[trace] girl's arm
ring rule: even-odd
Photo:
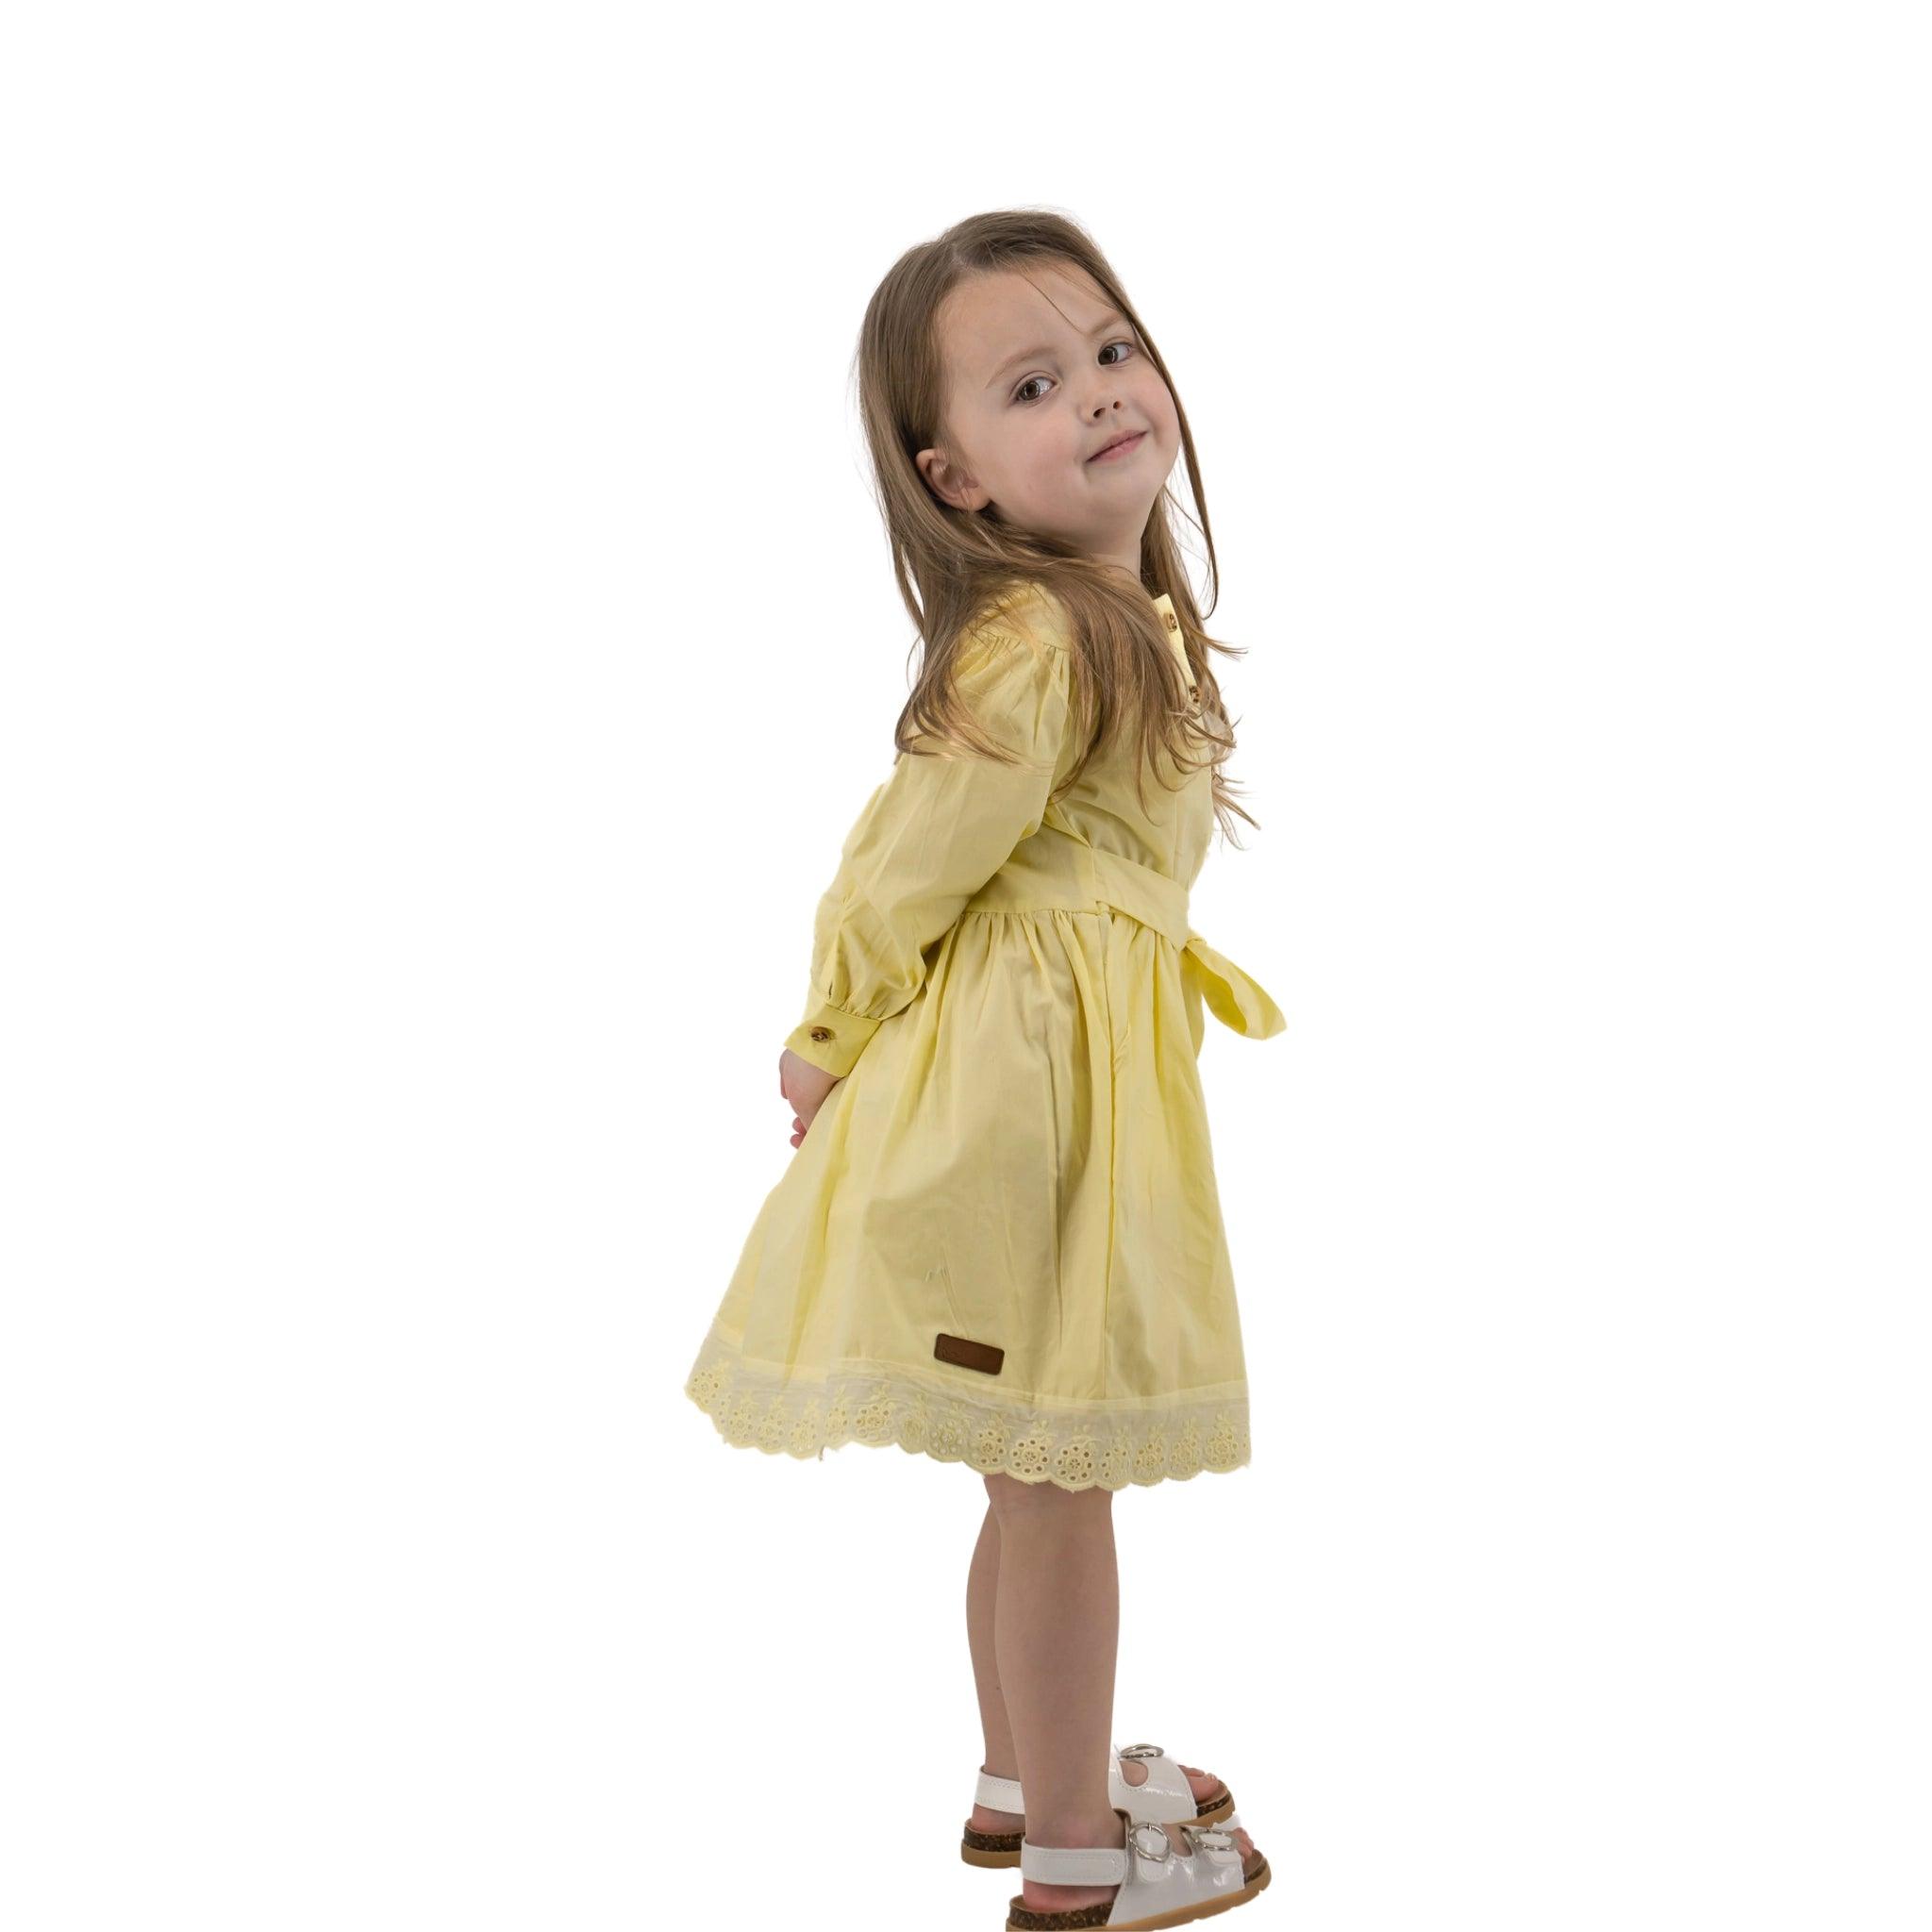
[[[940,754],[904,753],[871,797],[843,842],[838,872],[815,910],[810,990],[805,1016],[785,1041],[786,1048],[838,1078],[845,1076],[880,1024],[910,1004],[925,978],[924,950],[954,925],[967,903],[1041,821],[1064,736],[1069,709],[1069,661],[1063,646],[999,630],[984,630],[968,641],[956,670],[957,691],[983,732],[1021,762],[1008,765],[950,744]]]

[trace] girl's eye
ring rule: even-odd
[[[1040,400],[1038,396],[1027,397],[1024,392],[1032,384],[1042,379],[1039,377],[1027,377],[1014,391],[1011,400],[1017,402],[1030,402]],[[1133,341],[1123,338],[1106,344],[1101,353],[1105,355],[1106,349],[1119,346],[1132,353],[1136,345]]]

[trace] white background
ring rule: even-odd
[[[5,1325],[0,1340],[0,1916],[9,1927],[998,1926],[1017,1882],[956,1857],[981,1749],[964,1638],[964,1575],[985,1493],[970,1470],[855,1446],[806,1464],[725,1446],[680,1388],[758,1205],[791,1157],[774,1062],[803,1001],[811,910],[851,817],[886,768],[911,642],[870,502],[848,373],[863,303],[898,253],[974,209],[1041,204],[1078,219],[1108,251],[1172,366],[1205,466],[1244,794],[1262,829],[1209,855],[1194,922],[1283,1005],[1287,1035],[1251,1043],[1211,1024],[1204,1062],[1255,1399],[1252,1467],[1117,1498],[1124,1622],[1114,1730],[1224,1774],[1276,1875],[1257,1925],[1923,1929],[1928,1921],[1928,917],[1926,67],[1902,5],[797,9],[652,23],[642,8],[387,6],[9,8],[0,47],[5,658],[0,708]]]

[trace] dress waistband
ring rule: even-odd
[[[1193,932],[1189,920],[1190,891],[1182,882],[1125,858],[1058,834],[1046,846],[1043,832],[1023,841],[1006,864],[967,904],[965,910],[1093,910],[1102,906],[1121,911],[1167,937],[1181,951],[1183,974],[1196,984],[1206,1004],[1221,1023],[1243,1037],[1268,1038],[1284,1030],[1287,1022],[1273,999],[1256,979]]]

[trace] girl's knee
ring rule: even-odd
[[[995,1517],[1004,1518],[1024,1512],[1060,1511],[1104,1509],[1111,1505],[1112,1491],[1097,1486],[1084,1491],[1071,1491],[1047,1480],[1028,1483],[1001,1472],[983,1476]]]

